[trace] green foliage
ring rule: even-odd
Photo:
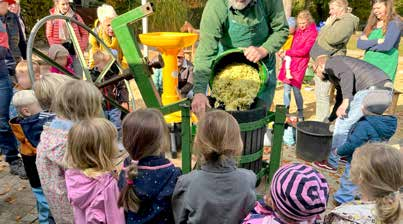
[[[26,26],[26,32],[29,34],[34,25],[42,18],[50,14],[49,11],[53,6],[53,1],[49,0],[21,0],[20,5],[21,3],[21,14]],[[38,32],[37,38],[45,37],[45,33],[43,28],[40,32]]]
[[[186,2],[182,0],[151,0],[150,2],[154,4],[154,8],[155,12],[152,16],[149,17],[149,31],[179,31],[181,27],[188,18],[188,8]]]

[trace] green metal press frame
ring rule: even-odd
[[[191,171],[191,161],[192,131],[196,128],[191,124],[190,99],[184,99],[172,104],[163,106],[160,98],[151,78],[152,73],[145,58],[141,52],[133,26],[135,22],[153,13],[152,4],[148,3],[115,18],[112,22],[112,27],[119,42],[130,69],[124,71],[119,67],[121,73],[119,77],[103,82],[100,81],[106,73],[108,69],[104,70],[94,83],[99,88],[124,80],[135,79],[143,99],[147,107],[159,109],[165,115],[175,112],[181,111],[182,120],[181,125],[182,159],[182,169],[183,173],[187,173]],[[55,19],[62,19],[66,21],[69,33],[72,37],[72,41],[83,69],[84,75],[88,81],[92,82],[88,69],[84,67],[85,61],[73,29],[70,23],[74,23],[82,27],[97,39],[111,55],[110,51],[100,38],[88,27],[73,18],[59,15],[52,15],[41,19],[34,27],[28,40],[27,52],[28,68],[31,80],[34,82],[34,74],[32,62],[32,55],[35,54],[51,65],[56,67],[64,73],[73,77],[78,78],[56,63],[40,51],[34,47],[35,36],[42,26],[48,21]],[[264,127],[270,122],[274,122],[274,130],[270,160],[269,164],[265,165],[257,175],[259,179],[264,176],[269,177],[265,180],[269,183],[280,164],[281,156],[282,138],[284,130],[285,112],[285,106],[276,106],[275,112],[268,112],[266,117],[260,120],[248,123],[239,123],[241,131],[248,131]],[[263,152],[263,148],[257,152],[250,155],[241,156],[240,163],[248,163],[261,159]],[[128,110],[120,106],[115,100],[105,97],[105,99],[124,112],[128,114]],[[109,67],[117,60],[114,57],[107,66]]]
[[[192,133],[190,107],[190,101],[185,99],[173,104],[163,106],[152,81],[151,74],[146,60],[144,59],[136,40],[137,40],[133,27],[133,23],[153,13],[152,4],[148,3],[145,5],[141,6],[115,18],[112,22],[112,27],[117,38],[122,48],[123,53],[125,56],[130,68],[133,72],[135,80],[139,88],[141,94],[147,107],[160,109],[164,115],[178,111],[182,112],[181,134],[182,142],[182,169],[183,173],[187,173],[191,171],[191,154]],[[270,122],[274,122],[273,130],[274,134],[269,166],[264,168],[258,173],[258,177],[268,176],[267,182],[270,182],[275,172],[280,165],[281,156],[282,138],[284,130],[285,114],[285,107],[278,105],[275,112],[268,112],[266,117],[258,121],[247,123],[243,123],[239,124],[242,132],[265,126]],[[260,155],[256,155],[247,157],[241,157],[240,162],[249,162],[261,158],[263,149],[259,151]]]

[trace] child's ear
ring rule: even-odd
[[[270,194],[266,194],[264,197],[264,201],[267,206],[273,208],[274,210],[274,204],[273,202]]]
[[[31,116],[31,115],[30,111],[28,107],[22,107],[20,110],[21,115],[23,115],[25,117]]]

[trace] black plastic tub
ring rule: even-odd
[[[332,134],[329,130],[329,125],[328,123],[313,121],[306,121],[297,123],[297,132],[296,151],[297,157],[309,162],[316,161],[322,161],[327,159],[329,155],[331,149],[332,139]]]

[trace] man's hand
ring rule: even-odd
[[[279,50],[278,55],[281,59],[283,59],[285,55],[285,51],[283,50]]]
[[[337,118],[342,118],[346,116],[347,116],[347,115],[346,111],[349,105],[349,99],[344,99],[342,103],[337,110],[336,115],[339,117]]]
[[[206,95],[201,93],[198,93],[194,95],[192,102],[192,110],[196,115],[196,116],[200,118],[205,112],[206,110],[206,108],[210,108],[209,101]]]
[[[256,63],[260,60],[264,58],[268,55],[268,51],[265,48],[261,47],[260,47],[251,46],[245,49],[244,50],[244,54],[246,58],[250,61],[254,63]]]

